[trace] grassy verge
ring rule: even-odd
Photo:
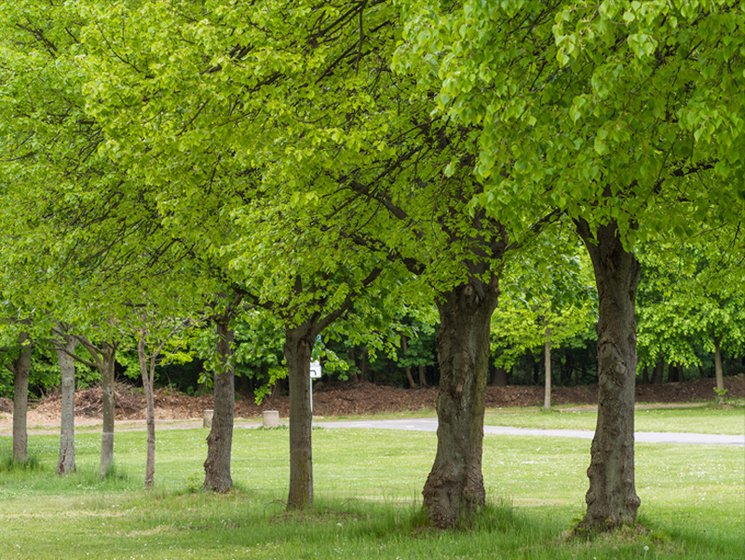
[[[40,435],[31,439],[31,453],[38,463],[33,470],[0,465],[0,556],[4,559],[84,558],[201,559],[246,558],[259,559],[414,558],[586,558],[701,559],[741,558],[745,548],[741,530],[745,522],[742,449],[712,446],[638,445],[637,485],[643,504],[640,513],[648,532],[631,532],[589,541],[566,540],[565,533],[582,513],[589,441],[490,436],[484,444],[484,473],[492,505],[471,530],[440,532],[426,528],[419,509],[419,494],[432,461],[436,442],[434,434],[384,431],[314,430],[316,509],[310,514],[285,514],[283,507],[289,474],[287,465],[288,431],[236,429],[233,455],[235,491],[223,497],[201,493],[202,464],[206,451],[206,430],[172,430],[159,433],[156,489],[148,494],[141,490],[144,468],[145,434],[137,431],[116,435],[116,475],[102,482],[96,478],[99,438],[94,433],[78,435],[78,473],[60,480],[53,472],[58,438]],[[0,438],[0,458],[9,455],[10,438]]]

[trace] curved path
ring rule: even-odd
[[[730,435],[666,432],[635,432],[635,442],[654,443],[745,446],[745,435]],[[362,420],[356,421],[314,422],[315,426],[332,429],[343,428],[372,429],[385,429],[433,432],[437,431],[437,419],[405,419],[403,420]],[[549,429],[540,429],[494,426],[484,426],[484,433],[488,435],[504,435],[558,437],[588,439],[592,439],[595,431],[587,430]]]

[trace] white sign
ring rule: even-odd
[[[319,361],[312,361],[310,364],[310,379],[317,379],[321,378],[322,374],[322,369],[321,365]]]

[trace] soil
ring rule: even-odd
[[[319,382],[314,389],[314,414],[320,416],[340,416],[433,409],[437,393],[437,388],[406,389],[361,382],[338,385],[325,385]],[[682,403],[713,400],[715,383],[713,379],[698,379],[690,381],[652,385],[637,385],[636,394],[638,403]],[[212,409],[212,395],[192,396],[166,389],[157,389],[155,397],[156,419],[181,420],[202,418],[204,409]],[[534,386],[489,386],[487,390],[486,407],[539,406],[543,405],[543,388]],[[145,418],[145,402],[142,390],[123,384],[117,384],[115,392],[118,420],[138,420]],[[76,392],[76,423],[85,424],[95,423],[101,419],[102,393],[99,386]],[[236,402],[236,417],[249,418],[260,416],[263,410],[277,410],[285,418],[290,410],[287,396],[270,397],[258,406],[251,397],[238,398]],[[553,387],[552,402],[557,405],[575,404],[582,405],[594,405],[597,401],[597,386],[579,386],[575,387]],[[52,425],[58,422],[60,414],[60,394],[53,394],[30,406],[28,425]],[[745,398],[745,374],[724,378],[729,397]],[[0,399],[0,429],[11,422],[12,403],[9,399]]]

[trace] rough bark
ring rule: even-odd
[[[285,329],[284,355],[288,368],[290,411],[289,421],[290,451],[290,484],[287,505],[287,509],[307,509],[312,506],[313,496],[312,445],[311,437],[312,423],[312,415],[310,407],[310,373],[309,366],[316,333],[306,323],[298,327]]]
[[[215,492],[227,492],[232,488],[231,465],[231,460],[235,394],[234,389],[234,368],[232,356],[233,350],[234,332],[230,326],[231,314],[227,313],[216,318],[217,344],[216,348],[219,366],[214,376],[214,401],[213,408],[214,412],[210,432],[207,439],[208,447],[208,455],[204,464],[205,474],[204,489]]]
[[[552,380],[551,357],[551,352],[550,329],[547,328],[545,333],[544,352],[545,387],[544,390],[544,409],[551,409],[551,384]]]
[[[640,500],[635,489],[634,454],[634,395],[636,371],[636,343],[635,300],[640,269],[638,262],[633,254],[625,250],[619,238],[617,225],[613,222],[598,229],[596,239],[592,236],[586,223],[578,223],[578,230],[589,252],[593,265],[599,297],[598,346],[599,401],[596,432],[591,447],[591,463],[588,469],[589,489],[586,495],[587,512],[579,528],[594,531],[603,531],[635,523]]]
[[[24,463],[28,461],[27,430],[28,390],[32,351],[32,346],[28,333],[22,332],[18,336],[19,356],[14,360],[12,365],[14,384],[13,415],[13,432],[12,455],[13,461],[17,463]]]
[[[432,523],[438,527],[447,528],[457,526],[485,505],[485,493],[482,471],[482,447],[485,391],[488,373],[490,320],[497,302],[498,286],[496,278],[487,284],[473,276],[470,281],[456,287],[442,297],[438,303],[440,324],[437,335],[438,360],[440,371],[440,384],[436,407],[438,416],[437,451],[434,464],[423,489],[424,507]]]
[[[64,336],[64,340],[59,340],[56,344],[56,351],[61,374],[61,409],[60,432],[60,443],[57,467],[57,473],[62,476],[76,471],[75,451],[74,412],[75,373],[74,352],[78,342],[72,336]]]
[[[115,401],[114,387],[115,379],[115,361],[116,345],[111,343],[104,343],[101,347],[101,382],[103,398],[102,407],[103,424],[102,433],[102,441],[100,461],[100,477],[103,478],[107,476],[112,468],[114,447]]]

